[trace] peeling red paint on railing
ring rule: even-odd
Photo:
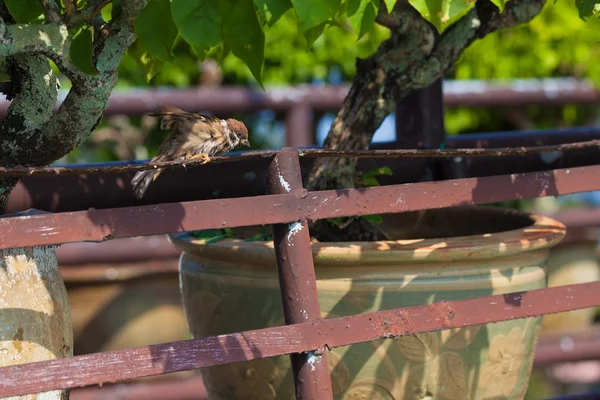
[[[600,282],[588,283],[456,301],[444,301],[432,304],[297,324],[162,344],[133,349],[106,352],[49,361],[0,368],[0,396],[14,396],[123,380],[225,364],[260,358],[311,351],[326,347],[333,348],[358,343],[450,328],[478,325],[596,306],[600,304]]]
[[[600,165],[550,171],[399,185],[394,185],[357,189],[332,190],[268,195],[242,198],[209,200],[131,207],[0,218],[0,249],[29,246],[57,244],[82,241],[103,241],[111,239],[230,227],[286,223],[303,219],[314,220],[337,217],[392,213],[464,205],[482,204],[508,200],[563,195],[586,191],[600,190]]]

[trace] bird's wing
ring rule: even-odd
[[[160,111],[156,113],[150,113],[148,115],[162,118],[161,123],[161,130],[168,130],[175,129],[178,124],[183,128],[190,127],[196,123],[219,123],[220,120],[216,117],[200,113],[190,113],[173,106],[168,105],[162,107]]]
[[[162,116],[161,129],[171,129],[171,132],[167,138],[159,147],[157,151],[156,161],[161,161],[174,160],[183,158],[185,154],[196,153],[199,149],[203,149],[208,145],[216,140],[220,142],[219,138],[224,135],[219,133],[220,123],[220,119],[215,117],[199,113],[190,113],[172,107],[168,109],[163,108],[163,112],[151,115]]]

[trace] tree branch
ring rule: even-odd
[[[69,55],[71,40],[67,28],[64,24],[53,24],[55,23],[40,25],[20,24],[8,25],[0,17],[0,56],[7,57],[22,54],[42,55],[52,60],[68,78],[74,81],[82,78],[83,74],[72,64]]]
[[[440,36],[432,25],[428,22],[405,0],[398,0],[389,15],[384,3],[380,7],[377,22],[391,29],[391,37],[381,44],[375,54],[364,60],[357,60],[357,72],[347,96],[331,127],[323,148],[338,150],[363,150],[368,148],[374,133],[386,117],[392,112],[396,102],[416,90],[430,85],[442,76],[458,59],[462,53],[473,41],[497,30],[528,21],[541,11],[545,0],[510,0],[502,14],[490,0],[477,0],[475,7]],[[357,158],[336,158],[332,159],[317,159],[305,185],[310,190],[318,190],[354,187]],[[322,220],[314,233],[318,237],[318,231],[326,232],[331,229]],[[370,238],[386,237],[379,229],[373,226]],[[364,226],[347,230],[355,232],[364,231]],[[351,234],[345,240],[361,240]],[[318,240],[329,240],[326,236]]]
[[[63,1],[65,8],[65,18],[67,22],[71,20],[75,14],[76,10],[76,0],[63,0]]]
[[[117,81],[117,68],[127,48],[136,39],[133,30],[133,22],[136,16],[146,4],[146,0],[122,0],[122,14],[105,26],[95,49],[95,66],[99,74],[92,76],[78,73],[71,89],[56,113],[41,126],[31,129],[23,124],[14,124],[11,131],[17,133],[13,135],[0,135],[0,146],[3,150],[0,154],[0,165],[27,165],[34,166],[47,165],[71,151],[84,141],[100,122],[110,94]],[[68,39],[59,39],[63,36],[58,34],[57,42],[49,41],[45,46],[36,39],[34,44],[27,46],[29,51],[52,55],[67,66],[67,55]],[[0,33],[0,50],[4,47],[5,54],[17,54],[14,36]],[[7,32],[13,32],[11,26],[2,28]],[[22,91],[20,95],[31,96],[28,92]],[[50,32],[57,33],[56,28],[49,28]],[[63,47],[55,45],[62,40]],[[45,32],[46,24],[40,32]],[[56,103],[49,107],[51,111]],[[21,42],[26,39],[20,36]],[[10,115],[6,118],[10,121]],[[37,84],[41,83],[38,78]]]
[[[528,21],[541,10],[545,0],[510,0],[502,14],[490,0],[479,0],[474,8],[439,37],[433,26],[429,23],[405,0],[398,0],[392,12],[388,15],[383,4],[377,17],[377,22],[391,28],[391,37],[380,45],[376,53],[367,59],[357,61],[357,74],[324,143],[324,148],[340,150],[356,150],[367,149],[374,133],[383,121],[393,110],[396,100],[406,96],[415,90],[428,86],[438,79],[455,63],[462,53],[473,41],[494,31]],[[333,187],[352,187],[352,173],[355,169],[356,159],[338,159],[334,160],[320,160],[315,165],[307,181],[307,187],[313,191]]]
[[[51,0],[40,0],[44,9],[44,13],[48,22],[55,23],[62,23],[62,21],[59,10],[55,2]]]
[[[77,26],[85,22],[90,23],[97,17],[99,16],[103,8],[113,1],[111,0],[98,0],[94,1],[90,1],[77,15],[75,15],[72,19],[69,25],[72,26]]]

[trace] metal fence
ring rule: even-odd
[[[545,141],[529,148],[489,149],[504,140],[504,135],[458,138],[450,150],[439,150],[440,144],[448,142],[443,134],[441,87],[439,83],[399,103],[398,115],[410,115],[397,130],[403,144],[390,151],[341,153],[292,148],[215,158],[210,165],[184,170],[174,164],[166,174],[181,174],[180,180],[162,179],[143,202],[133,201],[127,183],[134,171],[155,166],[129,163],[65,168],[22,168],[0,169],[0,175],[29,176],[27,186],[53,179],[62,182],[64,189],[57,197],[46,194],[12,202],[15,210],[25,205],[53,212],[27,215],[13,215],[0,219],[0,249],[87,241],[96,241],[206,229],[272,224],[285,316],[289,325],[129,349],[77,356],[71,358],[0,368],[0,396],[10,396],[113,382],[287,354],[291,357],[296,391],[302,399],[332,399],[330,379],[326,361],[328,349],[358,343],[444,329],[497,322],[600,305],[600,282],[596,282],[412,307],[324,320],[320,314],[307,220],[403,212],[600,190],[600,166],[597,161],[598,144],[594,140],[561,147],[557,142],[574,142],[599,138],[600,131],[592,128],[568,133],[561,131],[545,136],[543,132],[533,133]],[[369,168],[377,162],[392,166],[396,173],[379,187],[309,192],[302,187],[302,173],[316,157],[350,156],[362,159],[362,168]],[[175,191],[190,185],[183,182],[183,174],[201,174],[209,180],[193,191]],[[98,188],[105,195],[92,201],[94,192],[82,196],[75,190],[89,189],[93,176],[102,181]],[[574,358],[598,358],[598,345],[579,351]],[[525,161],[483,171],[483,166],[505,165],[507,157]],[[291,222],[300,222],[304,228],[289,236]],[[463,143],[471,143],[486,150],[459,149]],[[540,154],[562,153],[550,163]],[[426,151],[401,150],[413,143],[413,148]],[[168,201],[163,191],[170,186]],[[510,140],[526,136],[521,133]]]

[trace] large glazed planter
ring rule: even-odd
[[[316,271],[322,316],[328,318],[437,302],[443,300],[456,300],[546,287],[549,249],[560,241],[566,232],[563,225],[551,219],[494,208],[472,207],[435,210],[424,213],[405,213],[386,217],[386,230],[397,240],[381,242],[314,243],[312,247]],[[360,344],[334,349],[328,355],[335,399],[514,399],[523,397],[527,387],[542,318],[530,318]],[[246,242],[242,240],[228,240],[207,244],[185,235],[174,235],[170,240],[183,252],[180,261],[180,280],[183,302],[190,331],[195,338],[284,324],[272,242]],[[283,356],[203,369],[202,374],[210,399],[294,399],[288,356]]]
[[[600,267],[597,260],[597,242],[594,237],[587,240],[563,242],[551,250],[549,259],[548,286],[553,287],[597,281],[600,279]],[[593,323],[597,307],[592,307],[560,313],[545,316],[542,325],[542,335],[549,334],[557,334],[561,335],[585,331],[589,329]]]

